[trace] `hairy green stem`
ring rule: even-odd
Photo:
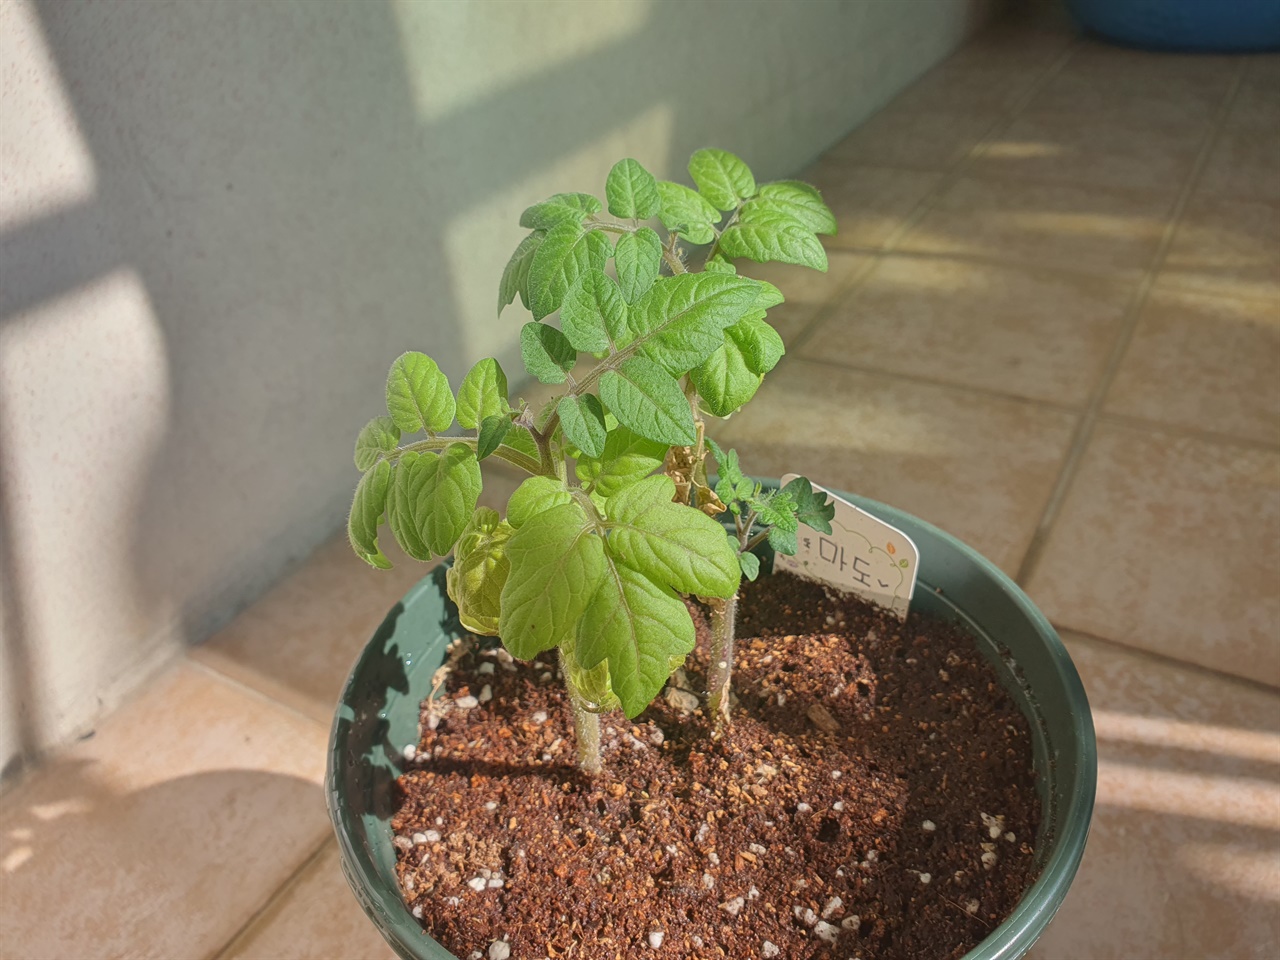
[[[589,709],[586,702],[574,685],[570,675],[563,651],[561,651],[561,666],[572,709],[578,765],[583,772],[592,776],[598,775],[602,768],[600,748],[600,722],[598,714]]]
[[[737,595],[726,599],[714,599],[710,601],[711,658],[709,684],[708,710],[713,718],[716,735],[720,735],[730,722],[730,690],[734,652]]]
[[[718,252],[721,238],[724,232],[735,224],[746,201],[738,205],[723,228],[716,231],[716,237],[704,260],[704,269],[706,263],[710,261]]]
[[[398,457],[409,452],[426,452],[442,450],[456,443],[461,443],[475,450],[478,444],[478,438],[466,437],[447,436],[431,438],[414,442],[398,448],[386,458]],[[533,475],[544,475],[543,465],[517,450],[501,444],[490,456],[511,464]]]

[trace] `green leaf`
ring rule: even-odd
[[[505,647],[517,658],[527,660],[572,638],[605,574],[604,545],[578,503],[570,502],[536,514],[519,527],[506,546],[511,569],[500,597],[501,612],[499,630]]]
[[[507,505],[508,522],[515,528],[521,527],[532,518],[555,507],[573,502],[573,497],[560,480],[551,477],[533,476],[523,481],[512,494]]]
[[[586,217],[601,210],[601,202],[596,198],[588,194],[580,193],[561,193],[556,194],[544,201],[526,209],[519,220],[521,226],[533,229],[550,230],[566,222],[581,224]]]
[[[625,426],[618,426],[608,432],[603,452],[600,457],[579,460],[575,465],[575,472],[580,482],[591,485],[594,491],[606,497],[611,497],[625,486],[647,476],[663,465],[669,446],[640,436]]]
[[[735,265],[717,253],[716,255],[708,259],[704,265],[703,272],[730,275],[736,275],[737,271]]]
[[[400,526],[415,533],[420,544],[438,556],[447,555],[474,513],[481,487],[480,468],[474,452],[465,444],[455,443],[446,448],[440,455],[425,453],[413,459],[403,456],[397,468],[395,502]],[[402,539],[401,546],[419,546],[415,543],[406,544]]]
[[[721,219],[721,213],[699,193],[683,185],[667,181],[658,181],[657,187],[661,200],[660,220],[668,230],[678,232],[691,242],[696,244],[709,243],[716,237],[714,227]]]
[[[611,686],[627,717],[634,718],[650,704],[695,644],[695,634],[691,618],[683,602],[671,589],[654,582],[643,574],[622,563],[608,562],[597,588],[586,607],[577,633],[575,649],[577,659],[587,670],[607,662]]]
[[[745,476],[740,467],[736,450],[724,450],[708,436],[705,441],[717,463],[717,484],[715,489],[716,495],[721,501],[727,504],[750,497],[754,490],[754,482]]]
[[[756,185],[752,173],[743,161],[732,153],[714,149],[700,149],[693,154],[689,162],[688,169],[701,195],[720,210],[729,211],[756,194]]]
[[[760,560],[755,554],[749,551],[738,553],[738,559],[743,575],[750,581],[755,581],[759,575],[760,565]]]
[[[679,592],[706,597],[731,597],[738,589],[741,568],[721,524],[694,507],[674,502],[675,485],[669,476],[657,475],[640,481],[625,488],[607,502],[608,530],[608,551],[611,557],[641,572],[646,576]]]
[[[379,548],[377,541],[378,526],[385,511],[392,471],[391,464],[383,460],[365,472],[357,486],[348,520],[348,533],[350,542],[357,556],[374,567],[389,569],[392,565]]]
[[[447,378],[439,369],[435,361],[423,353],[411,351],[403,354],[394,361],[388,375],[386,390],[387,407],[393,421],[400,430],[407,433],[422,431],[434,433],[446,430],[453,422],[455,411],[455,400]]]
[[[500,316],[505,306],[513,302],[518,294],[526,309],[530,306],[528,287],[529,270],[537,250],[545,236],[545,231],[535,230],[525,237],[518,246],[504,269],[500,283],[498,312]]]
[[[639,356],[627,360],[617,371],[607,370],[600,379],[600,398],[621,423],[637,434],[651,440],[671,445],[689,446],[696,442],[697,435],[689,403],[676,380],[651,361]]]
[[[614,257],[618,280],[623,296],[627,303],[633,303],[649,290],[660,274],[662,259],[662,243],[657,233],[649,227],[643,227],[635,232],[622,235],[616,243]]]
[[[782,492],[788,495],[795,505],[795,516],[797,520],[820,532],[827,534],[832,533],[831,522],[835,513],[835,505],[825,492],[818,492],[814,490],[809,480],[803,477],[797,477],[782,488]]]
[[[774,284],[761,280],[756,280],[760,288],[754,308],[762,310],[766,310],[784,302],[785,298],[780,290]]]
[[[390,417],[376,417],[368,422],[361,430],[357,438],[354,457],[357,468],[364,472],[373,466],[383,454],[395,452],[402,433]]]
[[[508,414],[490,416],[485,418],[480,427],[478,434],[476,453],[477,460],[482,461],[496,451],[508,433],[512,425],[512,415]]]
[[[464,378],[457,393],[457,421],[465,429],[475,429],[487,418],[505,413],[509,410],[507,378],[498,361],[492,358],[485,358],[476,363]]]
[[[535,254],[529,272],[530,307],[535,319],[540,320],[559,309],[566,293],[579,276],[591,268],[603,270],[611,250],[610,243],[605,234],[595,229],[585,233],[581,224],[573,221],[567,221],[550,230]]]
[[[784,555],[791,556],[795,554],[798,546],[796,530],[786,530],[779,526],[769,526],[768,531],[768,541],[775,551]]]
[[[613,166],[606,181],[606,196],[609,212],[616,217],[625,218],[648,219],[657,215],[660,205],[655,179],[638,161],[629,158],[620,161]]]
[[[523,326],[521,332],[521,353],[526,370],[542,383],[561,383],[565,381],[567,373],[572,369],[577,358],[577,353],[563,333],[553,327],[537,321],[530,321]]]
[[[759,522],[764,525],[777,526],[793,531],[797,529],[795,514],[796,506],[789,493],[779,490],[772,490],[752,497],[748,503],[757,514]]]
[[[422,536],[414,514],[414,502],[410,495],[410,483],[415,463],[422,455],[415,451],[409,451],[400,457],[391,480],[386,510],[386,518],[390,529],[396,541],[408,556],[424,562],[431,559],[432,553]]]
[[[599,399],[590,393],[579,397],[565,396],[560,400],[557,408],[565,438],[588,457],[598,457],[603,451],[606,439],[606,430],[604,420],[604,411]]]
[[[503,444],[527,456],[536,461],[540,460],[540,452],[535,441],[529,431],[524,427],[513,424],[503,439]]]
[[[749,223],[739,222],[725,230],[720,238],[719,249],[730,258],[744,257],[757,262],[775,261],[806,266],[825,272],[828,267],[827,256],[816,234],[792,218],[778,216]]]
[[[760,186],[758,198],[748,203],[747,207],[765,203],[784,211],[815,233],[835,235],[837,231],[836,219],[823,200],[817,188],[799,181],[780,181]]]
[[[689,378],[697,391],[702,407],[714,417],[727,417],[753,397],[759,388],[762,378],[748,367],[742,349],[727,330],[724,343],[700,364],[689,372]]]
[[[480,507],[459,537],[455,552],[455,558],[446,575],[447,592],[458,608],[460,621],[467,630],[480,635],[497,635],[500,618],[500,598],[510,571],[510,565],[505,546],[515,531],[493,509]]]
[[[578,278],[565,297],[561,309],[561,326],[566,337],[577,350],[596,353],[610,349],[627,334],[627,305],[617,284],[600,270],[591,267]]]
[[[637,339],[632,343],[641,354],[661,366],[672,376],[681,376],[714,352],[724,341],[724,329],[738,322],[758,298],[759,289],[755,280],[733,276],[701,273],[662,278],[632,307],[629,324]]]
[[[768,373],[775,367],[785,353],[785,347],[781,338],[775,329],[762,319],[747,318],[726,330],[726,343],[732,342],[742,354],[747,367],[751,372],[761,375]]]

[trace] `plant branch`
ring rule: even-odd
[[[592,776],[600,774],[602,768],[600,749],[600,723],[598,714],[588,709],[588,705],[572,681],[564,650],[560,648],[561,668],[571,704],[575,735],[578,764],[585,773]]]
[[[742,209],[746,202],[746,200],[739,204],[725,224],[723,228],[716,231],[716,237],[704,260],[704,269],[706,263],[710,261],[718,252],[721,238],[725,232],[737,222]]]
[[[710,599],[711,659],[709,681],[708,711],[714,719],[714,736],[720,736],[730,722],[731,683],[734,652],[737,599],[736,595],[727,599]]]
[[[426,452],[442,450],[458,442],[475,450],[478,445],[478,439],[469,437],[444,437],[431,437],[431,438],[414,442],[398,448],[383,458],[389,460],[410,452]],[[501,445],[490,455],[535,475],[544,474],[543,465],[518,450],[506,445]]]

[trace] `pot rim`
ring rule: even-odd
[[[1048,620],[1008,575],[971,547],[935,525],[896,508],[868,498],[831,491],[895,525],[919,530],[958,551],[967,563],[977,568],[1024,616],[1042,642],[1065,693],[1070,712],[1072,739],[1070,755],[1061,759],[1076,771],[1073,787],[1053,825],[1052,848],[1035,882],[1025,891],[1010,915],[961,960],[1012,960],[1025,954],[1041,935],[1057,911],[1079,867],[1089,831],[1096,793],[1097,755],[1093,721],[1083,684],[1066,648]],[[358,654],[345,681],[331,728],[326,771],[326,805],[338,840],[342,870],[359,903],[390,945],[404,958],[458,960],[425,934],[398,894],[393,896],[373,879],[379,874],[367,848],[355,842],[348,829],[348,818],[355,817],[344,779],[337,775],[348,749],[351,724],[344,711],[356,680],[381,633],[381,628]],[[421,593],[438,589],[430,573],[408,591],[400,604],[407,608]]]

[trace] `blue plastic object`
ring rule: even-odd
[[[1068,0],[1069,9],[1084,28],[1116,42],[1152,50],[1195,52],[1254,52],[1280,49],[1280,0]]]

